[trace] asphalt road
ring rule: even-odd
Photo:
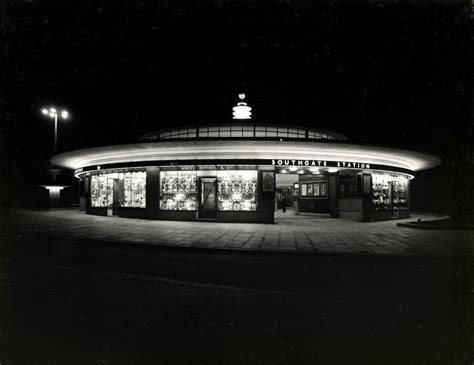
[[[32,363],[82,364],[231,363],[290,363],[413,364],[428,363],[471,364],[474,358],[473,323],[472,259],[467,257],[439,258],[345,255],[328,255],[280,254],[222,251],[201,249],[142,247],[79,241],[37,239],[22,237],[1,237],[0,274],[0,360],[1,364]]]

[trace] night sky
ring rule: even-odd
[[[229,122],[239,92],[246,92],[256,120],[273,123],[323,125],[345,134],[354,142],[414,149],[439,155],[445,160],[443,166],[425,175],[438,179],[431,192],[450,182],[443,199],[452,199],[454,171],[461,165],[471,137],[469,133],[472,71],[472,23],[470,2],[438,2],[420,4],[414,2],[214,1],[129,1],[115,0],[39,1],[4,1],[0,6],[0,124],[6,137],[10,190],[52,181],[44,169],[53,149],[53,122],[39,113],[43,106],[53,105],[66,108],[73,117],[59,126],[59,151],[103,145],[135,142],[139,136],[160,128],[182,124]],[[59,177],[66,183],[71,174],[64,174]]]

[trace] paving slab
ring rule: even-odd
[[[334,219],[319,215],[301,215],[297,216],[277,214],[276,224],[262,224],[162,221],[88,215],[76,209],[61,209],[46,211],[15,209],[7,217],[0,217],[0,239],[7,234],[54,237],[153,245],[167,245],[171,246],[283,252],[332,253],[367,255],[440,256],[474,256],[474,231],[447,231],[419,230],[396,226],[397,222],[413,221],[419,218],[427,220],[431,217],[414,213],[409,219],[369,223],[356,222],[342,219]]]

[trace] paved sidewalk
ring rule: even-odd
[[[418,218],[433,219],[429,216],[413,215],[410,219],[384,222],[363,223],[317,216],[277,219],[277,224],[254,224],[199,222],[165,221],[147,220],[87,215],[76,209],[63,209],[48,211],[38,211],[17,209],[8,218],[2,217],[1,229],[19,235],[35,235],[61,237],[142,244],[264,251],[294,251],[317,253],[342,253],[375,255],[472,256],[474,251],[474,231],[425,230],[397,227],[396,223],[402,221],[412,221]]]

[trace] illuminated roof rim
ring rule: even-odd
[[[53,165],[74,170],[80,168],[97,165],[119,163],[168,160],[217,160],[282,159],[313,160],[342,161],[354,161],[391,166],[414,171],[418,171],[431,168],[440,164],[441,160],[437,157],[424,153],[396,148],[339,143],[280,141],[250,140],[194,140],[181,142],[171,141],[147,142],[90,148],[63,153],[53,156],[50,160]]]

